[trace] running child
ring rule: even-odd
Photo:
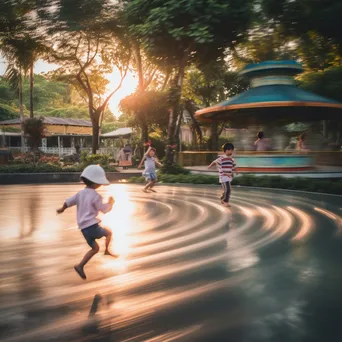
[[[231,207],[229,203],[231,192],[231,183],[233,176],[234,171],[236,175],[238,175],[238,171],[234,160],[232,156],[234,149],[234,145],[230,143],[227,143],[222,146],[224,154],[220,156],[208,166],[208,170],[214,165],[218,165],[219,176],[219,180],[223,189],[223,193],[221,197],[221,203],[227,207]]]
[[[63,213],[66,209],[76,205],[77,207],[77,220],[78,226],[91,249],[85,255],[79,264],[74,266],[74,268],[81,278],[85,280],[86,276],[84,271],[84,267],[93,256],[99,252],[99,246],[95,240],[106,236],[105,251],[104,255],[109,255],[117,258],[118,256],[109,252],[109,246],[111,241],[112,235],[111,231],[102,227],[99,225],[100,221],[97,217],[100,212],[106,213],[111,211],[115,200],[111,196],[107,203],[103,203],[103,199],[100,194],[96,191],[101,185],[108,185],[111,183],[107,180],[105,172],[101,166],[97,165],[90,165],[84,169],[81,175],[81,180],[85,183],[86,187],[75,195],[66,200],[62,207],[56,211],[59,214]]]
[[[162,165],[155,156],[156,152],[156,150],[150,146],[149,147],[138,167],[139,169],[142,167],[142,163],[144,162],[145,168],[142,174],[145,178],[147,183],[143,190],[146,194],[148,191],[156,192],[153,188],[157,182],[156,169],[156,164],[160,167],[162,167]]]

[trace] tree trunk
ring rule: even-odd
[[[100,128],[98,124],[94,122],[92,126],[92,154],[96,154],[99,147],[99,140]]]
[[[25,141],[23,125],[24,121],[23,101],[23,95],[22,78],[22,74],[20,69],[19,72],[19,79],[18,84],[19,102],[20,114],[21,128],[21,152],[23,153],[25,150]]]
[[[178,74],[177,81],[177,89],[178,93],[177,93],[169,112],[168,135],[168,145],[166,151],[166,162],[169,166],[173,164],[173,158],[172,147],[175,143],[175,131],[177,128],[176,122],[178,117],[179,111],[179,107],[180,103],[183,84],[185,69],[188,59],[188,50],[185,50],[183,56],[179,62]]]
[[[218,149],[218,126],[217,121],[213,120],[211,126],[211,150],[213,151],[217,151]]]
[[[33,118],[34,116],[33,100],[33,96],[34,78],[34,69],[33,62],[30,67],[30,100],[30,118]]]
[[[143,143],[147,142],[149,138],[148,135],[148,127],[146,123],[144,122],[142,122],[141,125],[141,139]]]
[[[92,154],[96,154],[98,149],[99,149],[100,127],[101,111],[102,110],[93,110],[90,105],[89,107],[89,113],[91,118],[92,124]]]

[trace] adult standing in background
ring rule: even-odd
[[[265,151],[269,149],[269,140],[265,138],[264,132],[260,131],[257,135],[257,139],[254,144],[256,147],[256,151]]]

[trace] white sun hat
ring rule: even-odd
[[[83,171],[81,175],[81,177],[83,177],[96,184],[103,185],[109,185],[110,183],[106,177],[106,175],[104,169],[99,165],[88,165]]]

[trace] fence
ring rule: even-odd
[[[58,155],[60,157],[67,155],[75,154],[76,153],[76,149],[72,147],[68,148],[48,147],[39,147],[40,151],[46,154]],[[99,148],[99,150],[97,150],[97,153],[105,154],[109,154],[110,155],[115,159],[116,159],[119,152],[119,148],[112,147],[114,148]],[[22,151],[22,147],[9,147],[10,150],[16,152],[23,152],[25,153],[30,151],[29,147],[25,146]],[[81,151],[87,151],[91,154],[91,148],[81,148]]]

